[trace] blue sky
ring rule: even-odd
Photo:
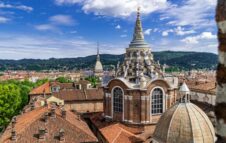
[[[57,58],[72,57],[77,57],[91,55],[96,53],[97,42],[100,42],[100,53],[117,54],[123,54],[125,50],[132,38],[137,7],[141,6],[143,28],[146,41],[150,44],[152,51],[162,51],[166,50],[181,51],[196,51],[217,53],[216,26],[214,19],[216,0],[139,0],[0,0],[0,59],[18,59],[27,58],[44,59],[53,57]]]

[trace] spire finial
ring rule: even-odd
[[[99,48],[99,42],[97,42],[97,61],[100,61]]]
[[[141,7],[139,5],[137,8],[137,18],[141,17],[140,16],[140,11]]]
[[[97,55],[99,55],[99,42],[97,42]]]

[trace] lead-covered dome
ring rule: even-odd
[[[215,141],[215,135],[214,128],[212,124],[207,116],[200,108],[195,105],[191,103],[177,103],[163,114],[160,119],[156,127],[155,131],[153,135],[153,143],[214,143]]]

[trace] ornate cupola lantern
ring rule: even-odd
[[[185,80],[182,85],[181,85],[179,89],[179,93],[181,98],[179,99],[183,102],[190,102],[190,97],[189,99],[190,94],[190,90],[185,82]]]

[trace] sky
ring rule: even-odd
[[[99,42],[100,54],[123,54],[128,46],[132,38],[136,16],[137,7],[141,7],[141,15],[145,39],[150,45],[152,51],[164,51],[168,50],[175,51],[187,51],[208,52],[217,53],[217,30],[214,18],[215,12],[216,0],[0,0],[0,59],[16,59],[31,58],[35,59],[62,58],[81,57],[96,54],[97,44]]]

